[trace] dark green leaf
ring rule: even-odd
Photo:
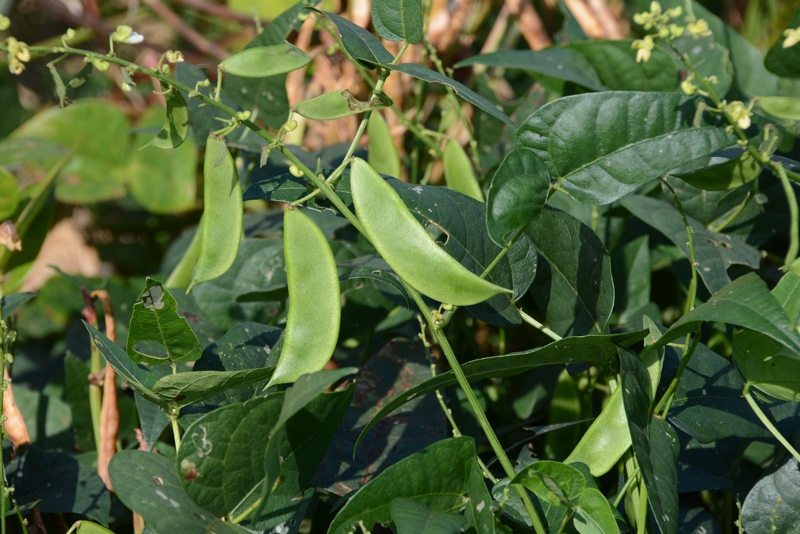
[[[326,389],[346,376],[356,373],[359,369],[352,367],[346,367],[331,371],[321,371],[314,373],[301,375],[290,388],[286,390],[284,400],[278,421],[275,426],[282,426],[293,416],[321,394]]]
[[[563,463],[552,461],[539,461],[531,464],[519,472],[513,480],[511,484],[521,484],[534,493],[540,500],[556,506],[572,507],[577,504],[577,500],[586,488],[586,481],[582,473],[572,466]]]
[[[408,308],[411,308],[411,300],[404,287],[397,278],[395,274],[390,269],[382,270],[365,267],[350,271],[339,277],[340,281],[348,280],[365,279],[376,280],[389,285],[397,291],[404,299]]]
[[[746,382],[763,392],[779,400],[794,402],[800,401],[800,354],[794,353],[763,335],[755,332],[746,331],[737,333],[733,339],[733,357]]]
[[[545,164],[534,151],[526,148],[517,148],[505,157],[496,171],[487,195],[487,213],[486,222],[489,234],[493,241],[500,246],[506,245],[505,236],[510,232],[524,227],[537,218],[546,201],[550,185],[550,176]]]
[[[237,525],[225,522],[194,503],[190,497],[182,490],[180,480],[171,461],[164,457],[150,452],[126,450],[116,454],[109,465],[109,475],[117,495],[126,506],[141,515],[147,525],[157,533],[186,534],[210,533],[223,534],[245,534],[249,532]]]
[[[796,326],[800,320],[800,276],[792,272],[787,272],[771,292],[776,299],[786,312],[791,324]]]
[[[421,65],[406,63],[393,65],[386,63],[381,65],[382,67],[407,74],[415,78],[431,83],[439,83],[450,87],[460,97],[475,106],[512,127],[516,127],[515,123],[492,103],[459,82]]]
[[[539,255],[548,262],[551,274],[549,286],[533,292],[541,308],[546,310],[547,319],[552,329],[560,335],[572,335],[603,334],[613,308],[614,292],[610,256],[599,238],[590,228],[566,213],[559,210],[547,208],[526,228],[525,233],[535,245]]]
[[[179,406],[183,406],[196,403],[229,390],[268,380],[274,372],[274,366],[258,369],[250,369],[235,371],[195,371],[169,375],[158,380],[153,386],[153,392],[166,401],[175,403]]]
[[[2,320],[6,320],[8,318],[18,309],[24,304],[38,294],[38,292],[27,292],[23,293],[19,293],[1,296],[2,310]]]
[[[621,385],[625,410],[629,425],[633,449],[647,489],[647,495],[655,520],[663,534],[676,534],[678,530],[678,477],[677,460],[680,447],[676,431],[665,421],[654,415],[650,410],[652,394],[647,368],[637,356],[627,351],[620,351]]]
[[[749,152],[745,152],[739,156],[689,173],[673,174],[696,188],[713,191],[722,191],[736,188],[755,180],[761,173],[762,167],[752,156]]]
[[[358,61],[368,68],[373,68],[390,63],[395,59],[373,34],[350,21],[337,15],[323,11],[315,10],[329,18],[335,25],[340,35],[343,46],[351,58]]]
[[[196,361],[201,355],[200,344],[185,318],[180,316],[177,311],[177,303],[168,290],[159,282],[148,278],[144,290],[133,307],[127,342],[127,355],[136,363],[144,363],[148,365]],[[136,347],[141,342],[160,345],[159,349],[167,351],[165,355],[149,355],[139,351]]]
[[[459,534],[466,523],[464,516],[453,513],[432,511],[429,507],[419,504],[413,500],[399,497],[391,501],[390,507],[391,519],[396,525],[398,534]]]
[[[549,164],[551,173],[577,201],[586,204],[606,204],[622,197],[673,169],[734,144],[736,138],[720,126],[706,122],[694,126],[697,101],[674,93],[603,92],[561,98],[540,108],[529,117],[517,132],[516,145],[533,149]]]
[[[188,135],[189,129],[189,112],[187,103],[182,94],[177,89],[172,89],[164,94],[166,102],[166,121],[160,132],[148,143],[142,146],[140,150],[150,146],[167,150],[176,148],[182,144]]]
[[[71,352],[67,352],[64,362],[66,399],[70,409],[72,426],[74,434],[75,444],[81,452],[96,450],[95,438],[89,401],[89,377],[90,371],[89,366],[80,360]]]
[[[771,72],[780,76],[795,78],[800,78],[800,48],[796,45],[783,48],[783,42],[786,37],[781,31],[778,35],[778,41],[773,44],[768,51],[764,60],[764,66]],[[800,27],[800,7],[797,7],[784,30],[790,30],[797,31],[796,28]]]
[[[734,263],[742,264],[755,268],[760,265],[760,252],[755,248],[727,235],[707,230],[704,225],[692,218],[687,216],[693,236],[696,263],[698,273],[711,293],[717,292],[731,282],[726,269]],[[681,249],[687,258],[690,257],[687,230],[681,218],[680,212],[669,203],[648,197],[633,195],[622,200],[622,205],[643,221],[662,233]]]
[[[765,282],[754,273],[749,273],[726,286],[716,293],[705,303],[699,306],[673,324],[667,332],[658,340],[657,345],[662,346],[696,329],[699,323],[705,321],[719,321],[751,329],[766,335],[795,352],[800,352],[800,335],[793,331],[785,312],[773,295],[769,291]]]
[[[169,425],[170,421],[165,412],[159,405],[150,402],[137,393],[135,393],[135,401],[139,422],[139,427],[141,430],[144,443],[148,451],[152,450],[156,442],[165,428]]]
[[[474,360],[463,364],[464,374],[470,382],[492,377],[514,376],[544,365],[572,363],[589,363],[600,366],[606,365],[617,353],[617,344],[627,346],[643,339],[648,331],[638,331],[629,333],[586,337],[572,337],[563,339],[533,350]],[[363,429],[356,445],[372,427],[384,417],[407,402],[433,391],[447,387],[457,382],[451,370],[410,388],[394,398],[384,406],[378,412]]]
[[[492,497],[488,490],[483,473],[477,461],[473,461],[467,491],[469,498],[469,502],[465,509],[464,513],[471,528],[474,529],[475,534],[495,534],[495,522],[492,504]]]
[[[614,312],[618,318],[618,322],[622,324],[629,324],[636,314],[640,310],[650,302],[651,288],[651,267],[650,262],[649,239],[647,235],[642,235],[616,249],[611,255],[611,262],[615,293]]]
[[[391,41],[405,41],[412,45],[418,43],[422,36],[424,23],[423,16],[423,5],[421,0],[375,0],[372,4],[372,19],[375,29],[382,38]]]
[[[437,511],[447,510],[462,504],[462,495],[466,494],[472,464],[471,459],[475,453],[475,444],[471,438],[459,437],[439,441],[420,452],[391,466],[356,493],[339,512],[333,520],[328,530],[329,534],[344,534],[353,530],[355,522],[362,521],[368,530],[376,523],[388,524],[392,520],[390,505],[394,499],[400,497],[412,499],[417,503]]]
[[[615,519],[611,506],[601,492],[594,488],[588,488],[580,495],[574,524],[576,530],[581,534],[618,534],[620,530]]]
[[[789,458],[785,463],[759,480],[745,498],[742,510],[742,525],[748,534],[790,534],[796,531],[800,521],[800,472],[797,459]]]

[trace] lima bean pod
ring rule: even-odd
[[[216,278],[225,273],[236,259],[241,238],[243,221],[243,204],[241,186],[233,159],[223,139],[210,135],[207,140],[204,164],[204,211],[200,228],[201,233],[199,254],[195,273],[187,293],[198,283]]]
[[[277,365],[268,386],[293,382],[302,375],[322,370],[331,357],[338,341],[341,311],[340,292],[338,273],[334,257],[327,240],[317,225],[308,217],[298,210],[287,210],[284,215],[284,253],[288,280],[289,308],[281,353]]]
[[[367,127],[368,143],[368,163],[379,173],[399,178],[401,175],[401,164],[399,155],[389,128],[386,122],[380,113],[374,111],[369,119]]]
[[[459,192],[471,197],[481,202],[484,202],[484,195],[474,171],[469,157],[459,143],[455,139],[450,139],[445,148],[442,159],[444,168],[444,174],[447,185],[451,190]]]
[[[421,224],[417,221],[391,186],[363,160],[357,158],[353,161],[351,173],[351,187],[356,213],[363,226],[366,235],[384,259],[397,274],[413,287],[430,298],[444,303],[462,306],[477,304],[501,293],[512,292],[476,275],[465,267],[438,245]]]

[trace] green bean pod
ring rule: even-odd
[[[325,237],[317,225],[299,210],[286,210],[284,217],[284,251],[288,281],[289,307],[282,349],[277,366],[268,386],[293,382],[302,375],[322,370],[333,354],[338,338],[341,312],[340,289],[337,269],[333,254]]]
[[[237,256],[242,233],[243,219],[243,203],[241,187],[234,161],[223,140],[210,134],[207,140],[204,164],[204,211],[199,231],[201,232],[199,255],[195,272],[187,293],[198,283],[219,277],[231,267]]]
[[[608,402],[600,414],[592,424],[564,463],[582,462],[588,465],[593,476],[599,477],[611,470],[632,444],[623,402],[622,388],[618,387],[612,394]]]
[[[351,187],[356,213],[363,226],[366,235],[384,259],[400,277],[417,290],[433,299],[444,303],[462,306],[477,304],[501,293],[511,293],[511,291],[496,285],[468,270],[436,243],[421,224],[417,221],[391,186],[364,161],[357,158],[353,161],[351,173]]]
[[[459,143],[455,139],[450,139],[447,144],[442,157],[445,179],[448,188],[471,197],[481,202],[485,201],[483,193],[474,171],[469,157]]]

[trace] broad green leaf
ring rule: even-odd
[[[691,185],[700,189],[715,191],[735,189],[754,180],[760,175],[762,167],[748,151],[740,155],[718,164],[708,166],[689,173],[673,174]]]
[[[80,462],[71,455],[55,452],[45,452],[35,446],[25,446],[17,450],[15,456],[6,467],[7,485],[15,488],[14,497],[20,505],[40,501],[38,508],[41,513],[80,514],[107,525],[109,520],[110,499],[109,494],[103,482],[92,468]]]
[[[479,201],[484,202],[483,192],[473,169],[471,160],[459,143],[454,139],[450,139],[447,143],[442,159],[446,183],[448,188],[466,195]]]
[[[614,312],[619,323],[628,325],[638,311],[650,302],[651,288],[651,267],[650,262],[649,239],[648,235],[641,235],[620,247],[616,248],[611,254],[611,262],[615,293]]]
[[[385,120],[381,114],[373,112],[370,117],[367,127],[368,143],[368,156],[367,160],[370,166],[379,173],[397,178],[401,178],[401,163],[397,148],[394,143],[393,137]]]
[[[170,421],[165,412],[160,406],[145,399],[140,395],[135,393],[134,397],[139,423],[139,427],[142,432],[142,436],[146,450],[151,451],[164,430],[169,425]]]
[[[792,353],[786,348],[776,343],[769,338],[759,333],[746,331],[735,334],[733,340],[733,357],[746,382],[763,392],[777,399],[790,402],[797,402],[800,398],[800,354]]]
[[[627,351],[621,351],[620,356],[621,382],[620,388],[623,392],[623,401],[628,421],[634,453],[639,464],[644,481],[651,510],[662,533],[667,534],[678,534],[678,473],[677,460],[680,447],[676,431],[665,421],[655,416],[650,409],[652,395],[650,381],[646,367],[636,355]]]
[[[552,399],[547,409],[548,425],[559,432],[548,432],[546,436],[546,451],[553,457],[560,457],[564,451],[571,451],[578,444],[581,434],[581,427],[574,422],[581,420],[582,415],[581,404],[581,396],[577,387],[576,380],[570,376],[566,369],[562,369],[558,376]],[[529,408],[526,412],[518,413],[518,416],[522,415],[526,419],[532,415],[533,410]],[[543,431],[537,431],[537,435],[542,435]]]
[[[251,369],[235,371],[194,371],[168,375],[161,378],[153,385],[153,392],[169,402],[182,406],[196,403],[229,390],[268,380],[274,372],[274,367],[266,367],[259,369]]]
[[[294,104],[293,108],[296,113],[304,117],[314,120],[330,120],[363,113],[371,110],[384,108],[392,105],[391,99],[383,93],[374,97],[368,101],[361,101],[355,98],[348,88],[323,94],[308,100]]]
[[[589,363],[600,366],[605,365],[617,354],[617,344],[627,346],[644,338],[646,331],[637,331],[632,333],[584,337],[572,337],[553,342],[543,347],[527,351],[475,360],[463,364],[463,371],[468,381],[472,382],[488,378],[497,378],[518,375],[544,365],[572,363]],[[362,431],[358,441],[360,442],[369,429],[384,417],[407,402],[430,392],[456,384],[456,380],[451,370],[405,391],[383,406]]]
[[[768,114],[778,118],[796,121],[800,121],[800,98],[792,97],[771,97],[766,96],[758,98],[758,105],[762,110]]]
[[[800,522],[800,471],[797,460],[787,455],[788,459],[782,465],[759,480],[750,491],[744,500],[742,508],[742,526],[748,534],[791,534],[795,533]],[[794,447],[798,446],[795,440]]]
[[[487,215],[486,222],[489,235],[495,243],[501,246],[505,245],[505,238],[508,233],[526,226],[538,217],[545,204],[550,185],[550,176],[545,164],[532,150],[525,148],[516,148],[505,157],[496,171],[487,194]]]
[[[159,377],[144,365],[134,363],[121,347],[111,341],[102,333],[87,322],[83,321],[95,345],[116,372],[133,390],[149,401],[166,407],[161,397],[155,394],[152,390]]]
[[[796,353],[800,353],[800,335],[793,331],[786,313],[776,299],[769,291],[764,281],[756,273],[750,273],[729,284],[716,293],[705,303],[699,306],[673,324],[667,332],[658,340],[657,345],[662,346],[696,329],[699,322],[710,321],[722,322],[750,329],[766,335]]]
[[[391,501],[390,508],[391,518],[396,526],[398,534],[459,534],[466,523],[464,516],[458,514],[446,512],[435,512],[428,507],[406,498],[398,497]]]
[[[438,441],[420,452],[392,465],[358,491],[340,510],[333,520],[328,530],[329,534],[344,534],[353,530],[355,523],[361,521],[368,530],[376,523],[388,525],[391,520],[391,502],[396,498],[408,498],[435,511],[448,510],[460,505],[466,491],[475,450],[474,440],[465,436]]]
[[[555,506],[573,507],[582,493],[586,488],[586,481],[582,473],[575,468],[567,464],[553,461],[539,461],[531,464],[519,472],[511,483],[516,484],[521,484],[531,491],[541,500]]]
[[[153,147],[167,150],[176,148],[182,144],[188,135],[189,129],[189,112],[187,103],[182,94],[177,89],[171,89],[164,94],[166,105],[166,120],[163,127],[153,139],[139,149],[141,150],[148,147]]]
[[[791,324],[796,328],[800,319],[800,276],[792,272],[787,272],[771,292],[786,312]]]
[[[600,491],[594,488],[587,488],[580,496],[573,524],[576,530],[581,534],[618,534],[620,531],[616,521],[610,504]]]
[[[84,520],[76,522],[77,527],[75,531],[78,534],[114,534],[114,532],[96,523]]]
[[[418,43],[422,36],[424,24],[423,15],[423,4],[421,0],[375,0],[372,4],[372,19],[375,29],[380,36],[389,41],[405,41],[412,45]]]
[[[764,59],[764,66],[771,72],[780,76],[794,78],[800,78],[800,49],[797,45],[796,40],[793,46],[784,47],[784,43],[788,40],[782,31],[778,34],[778,41],[773,44],[768,51]],[[784,30],[791,30],[796,31],[800,24],[800,7],[797,7]]]
[[[185,318],[177,313],[177,303],[168,290],[159,282],[148,277],[145,288],[134,305],[128,335],[126,349],[128,356],[133,362],[154,365],[167,363],[188,362],[197,360],[201,354],[200,343]],[[136,347],[141,343],[147,344],[151,351],[158,351],[158,354],[146,354]],[[158,348],[152,346],[157,343]]]
[[[456,67],[478,64],[521,69],[538,74],[569,81],[595,91],[670,91],[675,89],[679,72],[675,61],[666,50],[655,47],[648,62],[636,62],[636,51],[631,46],[633,39],[583,41],[537,51],[502,51],[472,57],[457,63]]]
[[[405,300],[407,308],[411,309],[411,298],[409,297],[405,288],[393,272],[388,269],[377,269],[369,267],[366,267],[353,270],[339,277],[339,281],[350,280],[365,279],[379,281],[390,286],[398,292]]]
[[[316,398],[326,389],[341,379],[358,371],[356,367],[345,367],[331,371],[320,371],[310,374],[305,374],[300,376],[291,387],[286,390],[284,400],[278,421],[275,426],[283,426],[290,418]]]
[[[10,218],[16,213],[20,198],[19,191],[19,187],[15,178],[0,166],[0,223],[5,220]]]
[[[141,150],[133,153],[128,168],[128,184],[132,195],[145,209],[158,214],[170,214],[189,210],[195,206],[196,188],[197,149],[192,142],[176,147],[152,144],[144,146],[156,146],[164,150]],[[140,126],[156,125],[159,120],[160,111],[152,110],[143,115]],[[136,145],[144,143],[150,134],[142,132],[135,137]],[[176,90],[168,99],[183,98]],[[184,136],[188,133],[188,111],[186,111],[186,120]],[[170,118],[168,114],[166,128],[170,125]],[[169,100],[167,114],[170,113]]]
[[[187,293],[198,283],[208,281],[223,275],[233,264],[237,256],[242,233],[243,207],[241,185],[235,163],[227,147],[225,140],[210,134],[207,140],[204,161],[204,209],[201,224],[201,238],[200,251],[194,276]]]
[[[516,127],[516,124],[504,113],[488,100],[460,83],[435,71],[418,64],[406,63],[392,65],[388,63],[383,63],[381,67],[407,74],[415,78],[431,83],[437,83],[445,85],[451,88],[458,96],[497,119],[512,127]]]
[[[715,293],[731,282],[726,270],[734,263],[743,264],[756,269],[760,263],[760,253],[756,248],[727,235],[708,230],[700,223],[691,217],[687,216],[692,233],[698,274],[710,292]],[[660,200],[638,195],[631,195],[622,200],[622,205],[638,218],[662,233],[683,252],[686,258],[690,258],[687,230],[682,220],[680,212],[670,204]],[[734,257],[731,251],[739,253]]]
[[[155,532],[177,534],[192,534],[213,532],[217,534],[245,534],[249,531],[237,525],[222,520],[196,504],[183,490],[173,463],[165,457],[157,454],[141,451],[125,450],[114,455],[109,466],[109,474],[116,494],[127,507],[141,515],[147,525]]]
[[[537,291],[541,277],[536,279],[533,295],[540,307],[545,310],[550,327],[560,335],[574,335],[603,334],[613,308],[614,292],[610,256],[597,235],[587,226],[567,213],[546,207],[524,232],[535,244],[539,256],[547,261],[551,274],[549,286]]]
[[[531,148],[548,163],[551,173],[576,200],[585,204],[609,204],[675,168],[734,144],[736,138],[721,126],[706,121],[694,126],[697,100],[676,93],[618,92],[606,92],[571,96],[559,99],[536,110],[517,131],[516,146]]]
[[[344,47],[350,57],[359,62],[366,67],[373,68],[391,63],[394,59],[392,55],[373,34],[350,21],[335,14],[314,9],[316,12],[326,16],[335,24]]]
[[[465,508],[464,513],[469,525],[476,534],[495,534],[495,521],[492,503],[492,497],[487,487],[483,473],[477,461],[473,461],[468,484],[467,493],[469,498],[469,502]]]
[[[9,318],[14,312],[27,302],[36,296],[39,292],[26,292],[22,293],[11,294],[0,297],[2,305],[2,320]]]
[[[89,366],[77,358],[73,353],[68,351],[64,360],[66,399],[70,409],[72,427],[75,444],[83,452],[95,450],[96,446],[89,400],[89,377],[90,371]]]
[[[56,183],[56,196],[59,201],[70,203],[91,203],[118,198],[124,196],[127,177],[127,163],[132,153],[128,134],[130,127],[127,117],[117,106],[97,100],[82,100],[64,109],[52,108],[37,115],[11,134],[15,137],[27,137],[42,138],[55,141],[68,148],[76,148],[76,153],[62,170]]]
[[[301,68],[307,65],[311,59],[307,53],[291,44],[285,43],[276,45],[247,48],[222,61],[219,66],[222,71],[232,75],[250,78],[260,78],[285,74]]]

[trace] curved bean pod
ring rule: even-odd
[[[420,292],[435,300],[445,303],[462,306],[477,304],[501,293],[511,293],[511,291],[481,278],[466,268],[441,248],[409,211],[399,196],[386,181],[363,160],[357,158],[353,161],[351,173],[351,187],[356,213],[364,228],[366,235],[384,259],[400,277]]]
[[[299,210],[287,210],[284,215],[284,251],[287,272],[289,299],[289,308],[282,349],[277,366],[268,386],[293,382],[303,374],[322,370],[333,354],[338,338],[341,312],[340,289],[337,269],[333,254],[325,237],[317,225]]]

